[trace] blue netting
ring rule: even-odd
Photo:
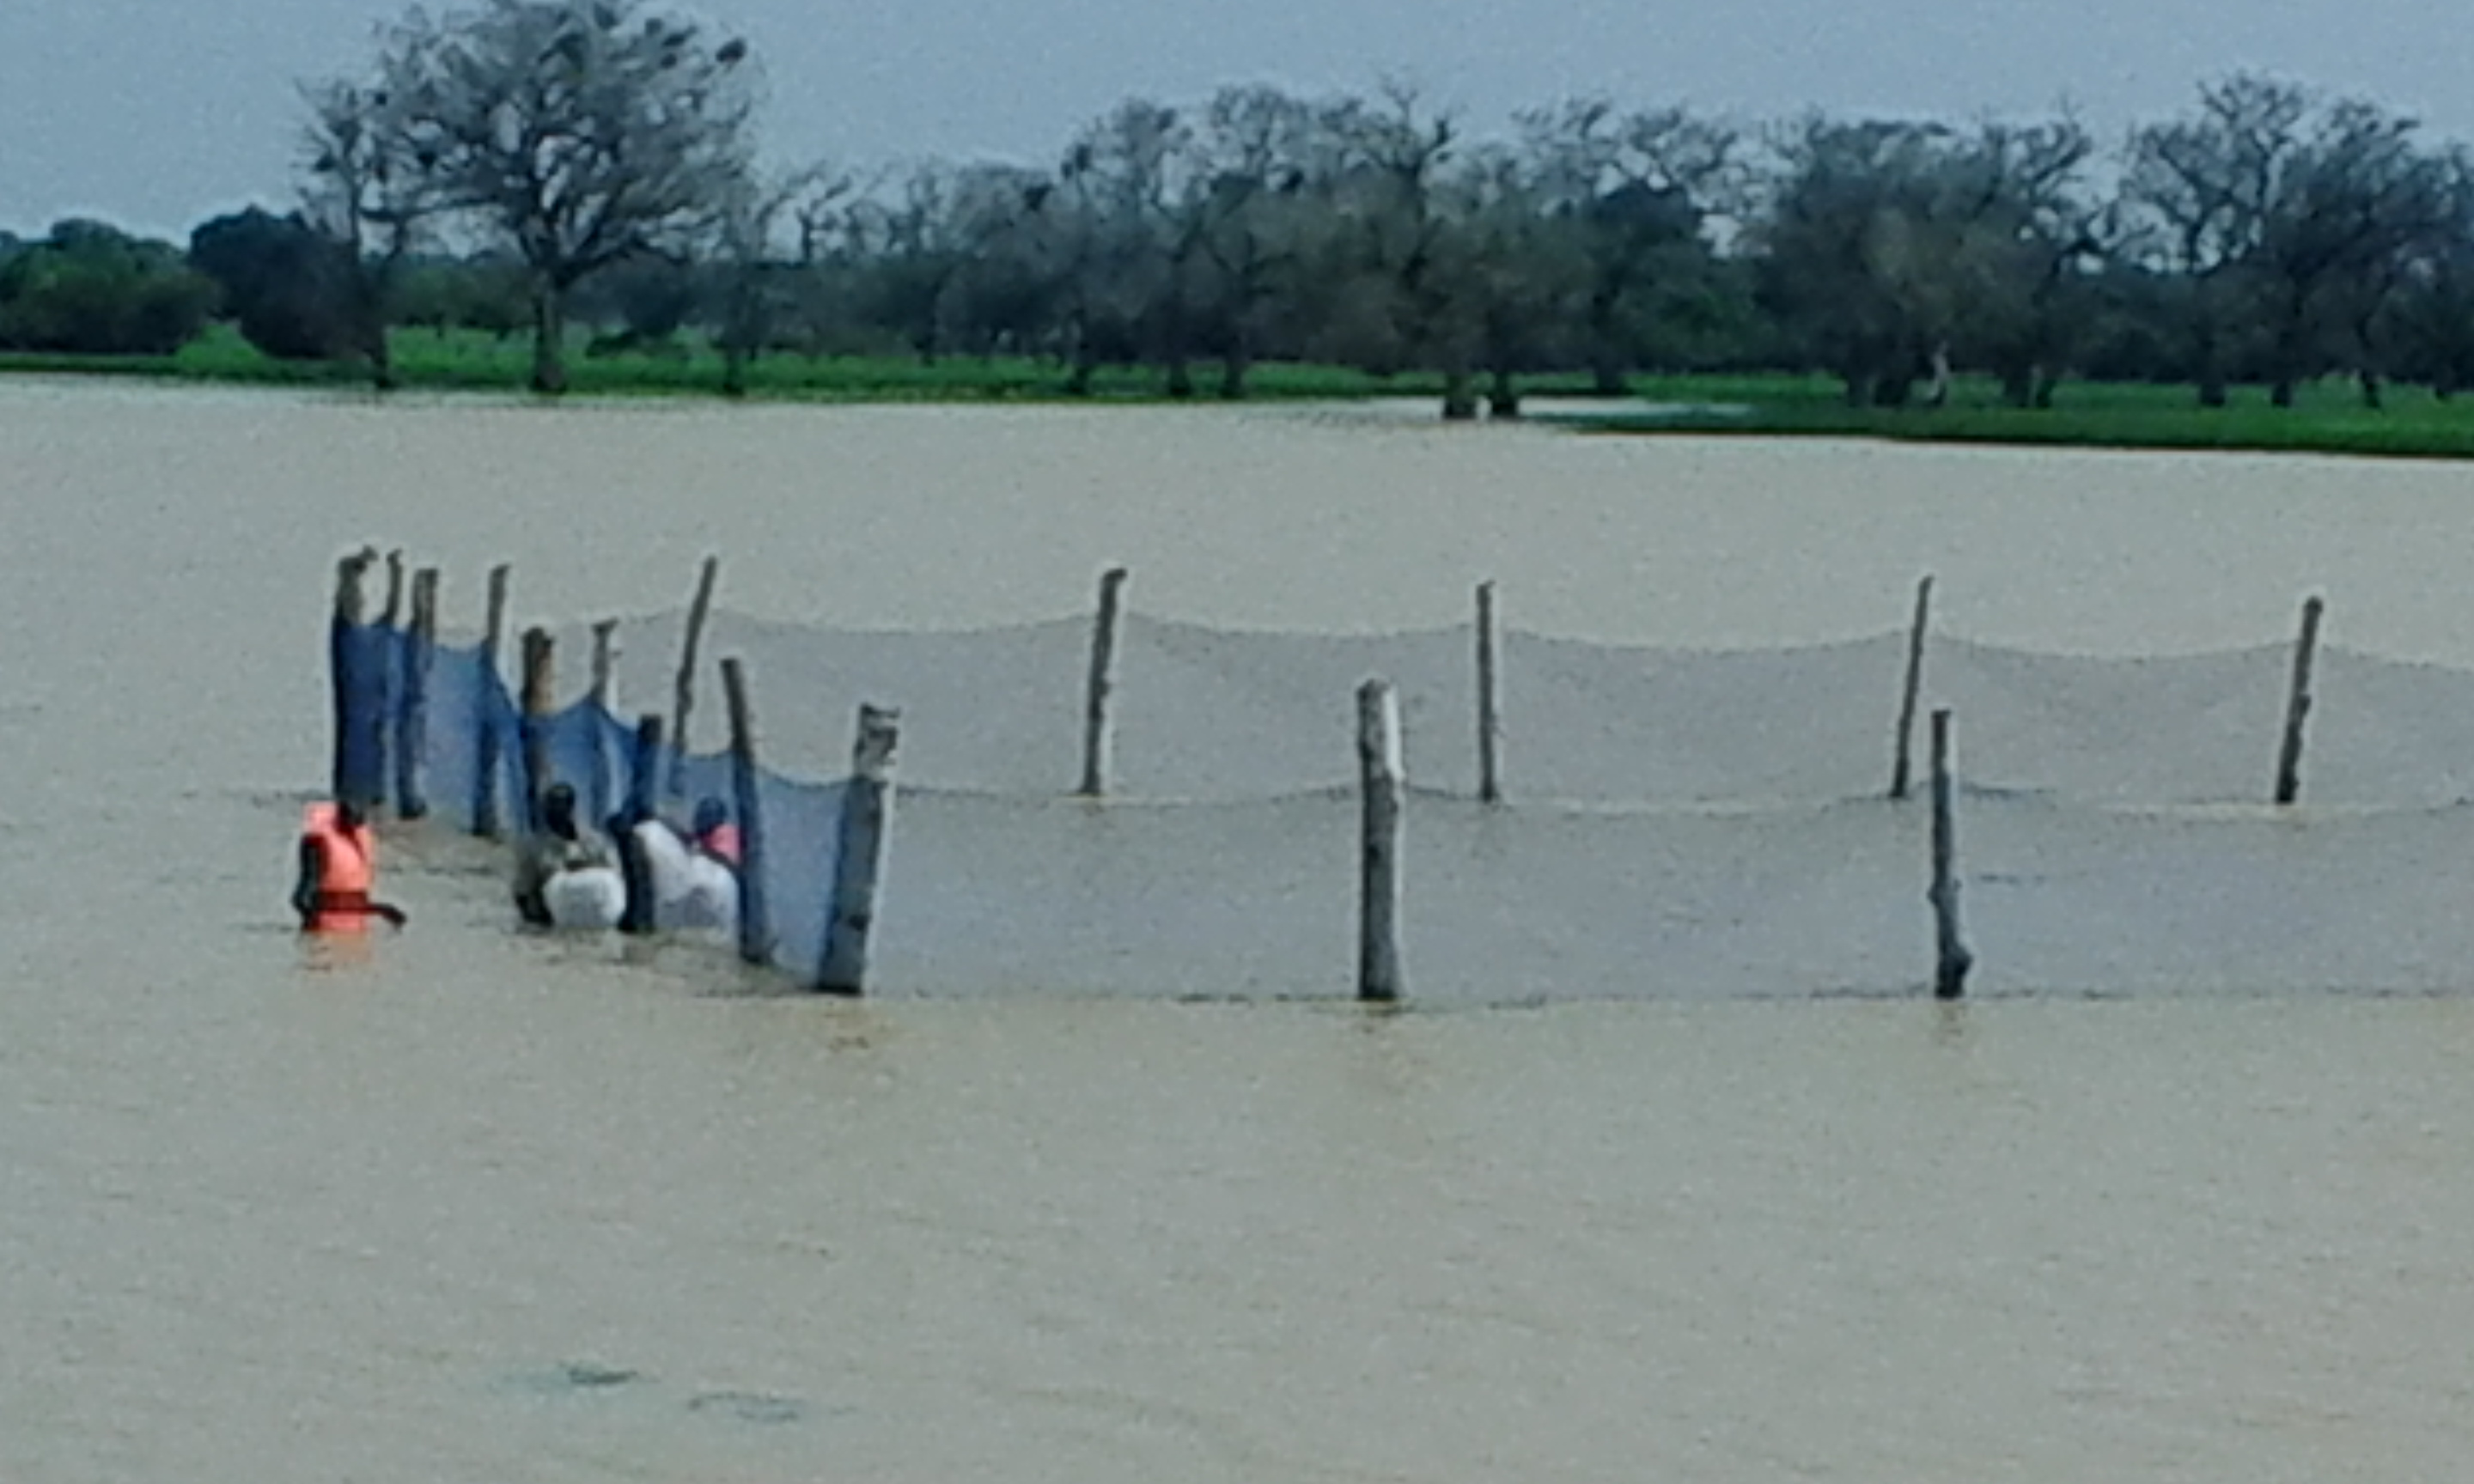
[[[514,698],[476,645],[434,647],[421,688],[425,700],[419,744],[419,790],[428,817],[455,829],[473,830],[488,821],[480,780],[486,758],[494,776],[496,831],[513,838],[525,826],[522,801],[529,799],[524,730]],[[760,771],[757,787],[765,845],[760,888],[770,917],[773,964],[793,973],[810,973],[821,958],[841,788]],[[574,788],[587,823],[598,829],[626,802],[636,783],[635,730],[589,700],[572,704],[545,720],[540,735],[547,775],[541,784],[566,783]],[[657,815],[685,826],[701,800],[717,799],[739,819],[730,760],[721,754],[675,755],[665,751],[652,795]],[[383,684],[390,718],[412,673],[415,648],[408,636],[374,625],[339,638],[354,687]],[[391,744],[403,733],[392,724],[385,732]]]
[[[1930,975],[1924,809],[1882,799],[1904,634],[1742,654],[1630,648],[1509,633],[1504,642],[1509,806],[1473,804],[1467,633],[1343,635],[1235,634],[1128,615],[1112,802],[1074,801],[1088,626],[1065,622],[941,634],[813,631],[715,613],[709,653],[741,656],[761,692],[765,888],[779,966],[804,978],[820,961],[842,787],[808,781],[842,765],[861,700],[903,709],[903,783],[873,945],[881,991],[939,993],[1346,994],[1351,987],[1357,861],[1352,686],[1370,673],[1399,683],[1411,778],[1402,909],[1410,991],[1419,1000],[1910,992]],[[2474,961],[2473,803],[2474,674],[2331,648],[2321,653],[2301,810],[2264,806],[2292,658],[2286,645],[2142,659],[2055,656],[1937,637],[1927,672],[1927,705],[1954,705],[1964,727],[1960,858],[1979,991],[2459,990]],[[422,757],[433,817],[471,828],[485,753],[494,757],[503,833],[518,828],[525,746],[509,690],[468,645],[434,651]],[[633,784],[635,729],[598,706],[577,703],[545,724],[548,767],[603,818]],[[668,614],[620,626],[614,686],[629,698],[669,697],[677,644]],[[727,759],[702,752],[658,781],[659,811],[683,824],[702,798],[734,799]],[[708,658],[691,740],[718,741],[720,686]]]

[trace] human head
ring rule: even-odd
[[[571,839],[576,833],[575,818],[576,797],[571,786],[565,783],[554,783],[543,795],[543,814],[545,826],[555,834]]]
[[[717,798],[707,797],[700,801],[693,814],[692,833],[701,839],[729,823],[728,809]]]
[[[338,798],[335,803],[334,816],[337,826],[343,829],[350,830],[360,828],[366,823],[366,812],[358,801],[349,798]]]

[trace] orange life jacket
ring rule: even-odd
[[[311,803],[304,812],[303,837],[320,843],[321,872],[315,886],[314,912],[308,928],[317,933],[368,931],[376,872],[375,835],[366,823],[349,831],[339,825],[332,802]]]

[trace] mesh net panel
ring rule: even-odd
[[[1907,993],[1930,979],[1925,808],[1884,801],[1905,634],[1757,652],[1658,650],[1507,633],[1501,661],[1505,808],[1477,806],[1472,638],[1467,628],[1377,636],[1230,632],[1128,614],[1118,649],[1112,799],[1104,805],[1066,797],[1079,779],[1089,623],[1082,618],[962,634],[829,632],[715,613],[678,786],[656,796],[674,820],[707,796],[732,802],[717,658],[740,656],[755,695],[776,963],[804,975],[820,956],[841,790],[861,702],[901,708],[900,787],[874,938],[874,990],[935,994],[1338,995],[1353,990],[1356,921],[1355,685],[1379,674],[1399,687],[1409,773],[1403,935],[1409,991],[1418,1000]],[[2060,657],[1936,636],[1927,657],[1926,702],[1958,716],[1964,909],[1979,992],[2211,993],[2320,989],[2417,993],[2460,988],[2474,958],[2474,870],[2462,846],[2474,774],[2474,675],[2327,647],[2318,656],[2301,810],[2267,808],[2285,709],[2291,645],[2145,659]],[[629,785],[636,710],[670,715],[683,615],[669,612],[618,625],[615,711],[572,704],[547,727],[550,766],[600,818]],[[428,682],[427,794],[440,816],[469,824],[483,728],[496,736],[505,800],[521,799],[522,748],[513,702],[472,647],[439,647]],[[557,635],[571,673],[591,642],[580,625]]]

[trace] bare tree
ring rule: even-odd
[[[1767,302],[1812,357],[1841,376],[1854,405],[1903,404],[1927,364],[1947,342],[1959,317],[1953,267],[1968,221],[1964,191],[1953,195],[1958,139],[1945,126],[1899,121],[1838,122],[1814,114],[1774,139],[1779,168],[1748,235],[1759,254]]]
[[[2085,314],[2080,289],[2088,270],[2100,260],[2113,235],[2108,210],[2090,196],[2082,180],[2095,141],[2076,120],[2068,116],[2035,124],[1987,123],[1978,127],[1952,162],[1959,209],[1965,220],[1953,263],[1959,316],[1953,334],[1965,359],[1999,375],[2006,401],[2016,406],[2049,406]]]
[[[722,274],[718,342],[724,357],[723,395],[736,397],[745,395],[747,368],[765,347],[780,313],[783,282],[791,267],[776,253],[778,231],[787,217],[803,224],[822,222],[853,186],[849,176],[819,163],[777,179],[768,179],[750,169],[728,180],[717,211],[716,239]],[[812,247],[812,239],[802,232],[802,250]]]
[[[711,229],[731,185],[748,169],[754,81],[744,41],[708,39],[694,22],[648,11],[636,0],[485,0],[478,10],[436,16],[417,8],[388,32],[380,60],[388,156],[417,162],[441,203],[515,248],[530,270],[535,329],[534,389],[564,391],[565,301],[577,282],[633,253],[681,250]]]
[[[1208,103],[1198,137],[1199,167],[1188,204],[1199,247],[1215,271],[1216,307],[1224,342],[1221,395],[1230,399],[1242,398],[1270,303],[1300,258],[1308,213],[1326,198],[1339,172],[1338,155],[1322,144],[1314,107],[1270,86],[1224,87]]]
[[[1630,323],[1658,284],[1694,277],[1707,270],[1706,218],[1734,201],[1740,183],[1740,136],[1732,129],[1674,108],[1621,113],[1606,99],[1584,99],[1519,114],[1516,120],[1538,171],[1543,208],[1570,222],[1588,270],[1584,315],[1586,347],[1596,392],[1618,395],[1637,353]]]
[[[2147,254],[2156,266],[2188,280],[2189,330],[2202,406],[2224,405],[2244,270],[2258,262],[2285,167],[2301,143],[2301,126],[2313,106],[2309,93],[2297,85],[2244,73],[2202,87],[2198,109],[2183,119],[2135,129],[2126,155],[2122,200],[2145,219]]]
[[[308,113],[301,143],[307,178],[302,193],[302,221],[329,244],[341,289],[341,311],[351,342],[367,362],[374,384],[382,390],[396,385],[387,334],[389,295],[423,226],[442,209],[441,196],[423,161],[404,154],[388,92],[339,80],[303,88]]]
[[[1443,417],[1457,421],[1476,416],[1472,379],[1479,331],[1455,295],[1457,255],[1466,248],[1441,200],[1445,170],[1453,159],[1463,128],[1455,114],[1428,109],[1414,86],[1391,80],[1384,84],[1379,108],[1348,100],[1332,108],[1324,127],[1345,142],[1348,161],[1335,195],[1337,227],[1355,242],[1360,259],[1387,287],[1398,335],[1422,360],[1442,371],[1444,381]]]

